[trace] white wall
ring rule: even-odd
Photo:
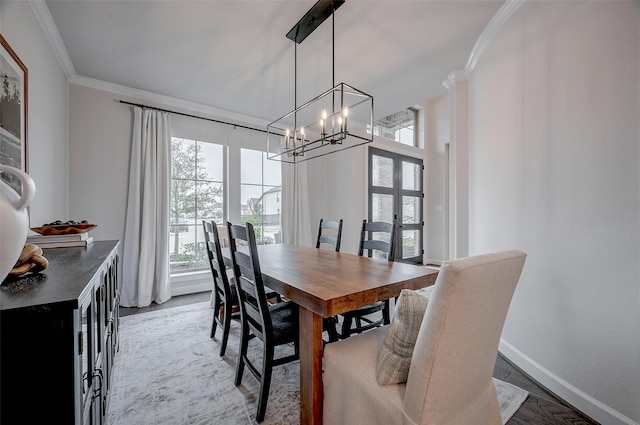
[[[330,220],[344,219],[341,246],[341,251],[353,254],[357,254],[360,228],[363,219],[367,218],[366,213],[366,192],[367,183],[366,176],[367,152],[365,146],[360,146],[342,152],[315,159],[307,162],[310,200],[311,239],[315,245],[319,220],[322,218]]]
[[[99,225],[92,233],[95,240],[123,239],[127,197],[132,114],[131,109],[125,105],[115,102],[116,96],[107,92],[71,84],[69,88],[70,139],[69,172],[70,180],[69,209],[77,217]]]
[[[426,125],[425,134],[426,157],[425,166],[425,174],[426,178],[424,211],[425,225],[424,231],[425,239],[425,262],[439,264],[448,259],[448,176],[449,172],[448,165],[448,145],[450,141],[449,98],[448,93],[429,100],[423,104]]]
[[[528,258],[506,322],[501,350],[544,384],[602,423],[640,423],[640,148],[639,128],[640,104],[640,3],[631,1],[599,2],[527,2],[511,17],[483,53],[470,78],[470,250],[472,254],[514,248],[528,252]]]
[[[2,0],[0,4],[0,28],[4,37],[18,56],[28,69],[28,80],[27,159],[28,173],[33,179],[36,186],[36,196],[30,207],[30,226],[38,226],[59,219],[63,220],[75,219],[68,214],[68,134],[67,79],[28,2]]]

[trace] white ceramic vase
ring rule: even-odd
[[[33,181],[29,175],[22,171],[14,167],[4,165],[0,165],[0,171],[8,173],[13,175],[20,179],[22,186],[22,197],[15,190],[5,183],[0,180],[0,282],[4,280],[16,263],[24,247],[27,237],[29,229],[29,220],[27,212],[27,208],[35,196],[36,189]]]

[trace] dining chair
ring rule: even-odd
[[[320,219],[316,244],[316,248],[319,249],[328,245],[332,247],[336,252],[340,252],[340,246],[342,233],[343,219],[337,221]],[[326,331],[328,336],[328,341],[324,342],[334,342],[340,340],[337,331],[338,320],[336,315],[331,317],[323,318],[323,331]]]
[[[241,318],[241,333],[239,355],[236,368],[235,385],[241,385],[245,365],[252,375],[261,382],[256,417],[258,424],[264,420],[271,381],[273,367],[294,361],[299,359],[299,327],[298,306],[289,300],[272,304],[268,303],[263,282],[253,225],[247,222],[246,226],[234,225],[228,222],[228,228],[231,257],[239,298]],[[256,367],[247,355],[249,340],[260,340],[262,345],[262,362],[260,368]],[[288,355],[276,358],[274,352],[277,346],[293,345],[293,353]],[[246,244],[246,249],[238,249],[238,240]]]
[[[519,251],[506,251],[444,262],[426,304],[406,316],[418,315],[406,323],[412,332],[416,329],[413,350],[403,354],[403,361],[409,361],[407,374],[386,385],[380,385],[380,378],[393,373],[393,362],[380,361],[389,349],[401,352],[406,343],[393,345],[403,327],[397,326],[398,308],[394,313],[391,326],[385,326],[326,346],[324,352],[324,389],[323,416],[325,425],[344,424],[355,425],[377,423],[383,424],[444,425],[474,424],[495,425],[503,423],[492,377],[505,318],[527,255]],[[406,289],[400,296],[402,304]]]
[[[367,220],[363,220],[361,228],[358,255],[363,257],[367,251],[367,257],[376,257],[385,259],[388,261],[394,261],[395,255],[395,237],[397,225],[396,219],[392,223],[382,222],[367,222]],[[378,327],[389,324],[390,318],[390,307],[389,300],[383,300],[370,305],[365,306],[341,314],[342,320],[341,330],[339,337],[342,339],[348,338],[351,334],[360,333]],[[374,317],[379,315],[379,319]]]
[[[217,225],[214,221],[210,221],[202,220],[204,232],[205,244],[208,258],[208,262],[213,276],[213,291],[212,295],[213,315],[210,337],[214,339],[218,324],[222,329],[222,343],[220,349],[220,356],[224,356],[226,349],[232,318],[239,318],[239,301],[234,278],[227,275],[227,269],[222,256],[222,247]]]
[[[317,240],[316,244],[316,248],[321,248],[321,244],[327,244],[333,246],[336,252],[340,252],[340,246],[342,233],[343,219],[338,220],[340,221],[328,220],[320,219]]]

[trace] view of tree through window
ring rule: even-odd
[[[215,144],[173,137],[172,141],[171,162],[170,225],[170,270],[172,274],[204,269],[208,268],[206,251],[202,226],[202,220],[215,220],[219,225],[224,223],[224,146]]]
[[[268,160],[265,152],[247,149],[241,149],[241,216],[243,222],[251,222],[254,226],[258,244],[266,244],[281,243],[281,166],[279,162]]]

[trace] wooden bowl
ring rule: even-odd
[[[52,225],[37,227],[32,227],[31,230],[42,235],[55,235],[74,234],[78,234],[87,232],[98,226],[94,224],[62,224],[60,225]]]

